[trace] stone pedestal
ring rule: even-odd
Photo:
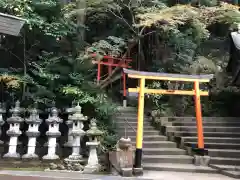
[[[109,155],[109,159],[112,166],[123,176],[127,177],[131,177],[133,174],[133,152],[130,138],[126,139],[125,138],[121,138],[118,142],[116,151],[110,152]],[[136,174],[142,174],[137,171]]]
[[[99,170],[101,166],[99,164],[97,153],[97,148],[96,150],[97,146],[101,143],[97,142],[87,142],[87,144],[85,145],[89,146],[90,150],[89,154],[88,163],[85,167],[84,170],[85,173],[91,173],[99,171]]]
[[[52,107],[51,114],[52,114],[46,121],[47,124],[48,122],[49,129],[46,134],[48,137],[48,154],[44,156],[43,155],[43,160],[55,160],[59,159],[59,157],[56,153],[57,141],[57,137],[61,136],[61,133],[59,131],[59,124],[62,123],[63,120],[62,119],[58,117],[58,110],[54,107],[53,109]]]
[[[131,168],[122,168],[121,171],[121,176],[125,177],[129,177],[133,176],[133,169]]]
[[[9,146],[8,153],[3,156],[4,158],[8,158],[19,159],[21,154],[17,153],[18,138],[21,134],[22,132],[20,130],[20,124],[24,121],[23,118],[20,117],[21,108],[20,107],[20,103],[18,100],[15,105],[15,108],[11,109],[10,112],[12,113],[12,117],[8,118],[7,121],[10,125],[10,127],[8,131],[7,130],[7,135],[10,136]]]
[[[42,121],[39,117],[38,110],[35,108],[33,108],[30,112],[30,117],[26,119],[26,123],[29,124],[28,131],[27,130],[26,134],[28,137],[28,146],[27,153],[21,157],[24,159],[37,159],[40,157],[35,153],[36,145],[36,139],[40,134],[39,129],[39,125],[40,125]]]
[[[197,166],[208,166],[210,161],[210,156],[206,156],[194,155],[194,164]]]
[[[192,152],[194,156],[194,164],[198,166],[208,166],[210,161],[210,156],[208,156],[208,150],[203,148],[192,148]]]
[[[133,168],[133,174],[136,176],[142,176],[143,174],[143,168]]]

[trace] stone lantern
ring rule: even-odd
[[[89,157],[88,159],[88,163],[86,167],[84,168],[84,172],[87,173],[98,171],[100,167],[97,154],[97,146],[99,146],[100,142],[98,141],[98,137],[102,136],[103,134],[104,133],[97,128],[96,119],[92,118],[90,124],[90,128],[86,133],[90,140],[90,142],[87,142],[86,145],[90,147]]]
[[[87,119],[87,117],[82,114],[81,111],[82,109],[80,105],[78,103],[77,106],[72,110],[74,113],[73,115],[69,117],[69,120],[72,121],[72,133],[69,135],[73,136],[72,150],[72,154],[66,159],[64,160],[67,161],[73,161],[71,160],[82,162],[82,156],[80,155],[80,151],[81,143],[80,145],[81,139],[81,138],[85,133],[85,131],[83,129],[83,121],[86,121]]]
[[[63,122],[63,120],[62,119],[58,117],[58,111],[56,107],[53,107],[51,110],[51,115],[47,120],[46,118],[46,123],[47,123],[49,128],[46,134],[48,137],[48,154],[44,156],[43,155],[43,160],[55,160],[59,159],[59,156],[57,155],[56,154],[57,141],[57,137],[61,136],[61,132],[59,132],[59,124]]]
[[[8,131],[7,130],[7,135],[10,136],[9,146],[8,153],[3,156],[5,158],[20,158],[20,154],[18,153],[17,152],[18,138],[21,134],[22,132],[20,130],[20,125],[24,120],[24,119],[20,117],[20,115],[22,108],[20,108],[20,103],[18,100],[15,104],[15,108],[14,108],[9,111],[13,114],[12,115],[11,117],[7,119],[7,121],[10,125],[10,127]]]
[[[40,134],[39,130],[39,126],[42,122],[43,121],[39,118],[39,114],[37,109],[35,108],[36,106],[30,111],[30,117],[25,120],[26,123],[29,124],[28,131],[27,130],[26,134],[28,137],[28,145],[27,154],[23,155],[22,158],[27,159],[38,159],[38,155],[36,153],[35,155],[36,144],[36,140],[37,138]]]
[[[6,110],[3,106],[1,102],[0,105],[0,137],[1,135],[2,131],[1,133],[1,128],[5,122],[4,122],[3,118],[3,114],[7,113],[6,112]],[[2,140],[1,142],[0,140],[0,144],[3,144]]]
[[[72,123],[73,123],[70,119],[72,118],[70,118],[71,116],[74,112],[73,104],[72,102],[72,106],[71,108],[67,108],[67,113],[69,113],[69,117],[67,121],[66,122],[66,123],[68,127],[68,135],[67,142],[63,145],[66,147],[72,147],[73,140],[73,136],[71,135],[72,133]]]

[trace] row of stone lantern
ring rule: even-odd
[[[81,107],[78,103],[75,107],[69,108],[68,112],[70,113],[67,123],[69,126],[68,140],[67,144],[72,147],[72,152],[70,156],[64,160],[65,162],[74,163],[82,163],[83,161],[81,154],[80,156],[81,137],[86,134],[90,140],[86,145],[90,147],[90,150],[88,162],[86,169],[91,170],[98,168],[98,160],[97,153],[96,149],[99,144],[97,137],[102,135],[102,133],[97,127],[96,123],[96,119],[92,119],[90,123],[90,129],[86,133],[83,129],[83,122],[89,119],[81,113]],[[17,152],[18,137],[23,133],[20,130],[20,125],[24,120],[20,115],[23,109],[20,107],[20,103],[21,102],[17,101],[14,108],[10,110],[12,116],[6,120],[10,126],[7,134],[10,138],[8,152],[2,157],[9,158],[20,158],[20,156]],[[55,160],[60,158],[56,153],[57,139],[62,134],[59,130],[59,124],[64,121],[58,116],[58,110],[54,106],[51,110],[49,117],[45,120],[48,125],[48,130],[46,134],[48,137],[48,151],[46,155],[41,158],[44,160]],[[38,111],[35,106],[30,112],[29,118],[26,118],[25,121],[28,125],[28,130],[25,132],[28,137],[28,146],[27,153],[21,158],[34,159],[39,158],[35,152],[36,146],[36,139],[40,134],[39,129],[39,125],[43,122],[39,117]],[[4,124],[2,114],[6,112],[4,108],[0,108],[0,126]]]

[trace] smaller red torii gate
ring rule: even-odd
[[[131,68],[131,66],[129,65],[132,61],[132,59],[128,58],[119,58],[111,56],[106,55],[105,54],[101,60],[92,60],[93,64],[98,64],[97,77],[97,83],[99,86],[101,78],[102,65],[104,66],[108,66],[108,76],[110,76],[112,74],[113,68],[119,67],[123,69],[124,68]],[[126,75],[122,69],[122,73],[123,87],[123,103],[125,107],[126,105],[127,88],[126,86]],[[92,54],[92,57],[96,57],[98,55],[96,54]]]

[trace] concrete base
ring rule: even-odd
[[[4,155],[3,158],[10,159],[20,159],[20,154],[18,153],[10,154],[12,153],[8,153]]]
[[[143,168],[133,168],[133,174],[136,176],[142,176],[143,174]]]
[[[121,171],[121,175],[124,177],[132,177],[133,175],[133,169],[131,168],[122,168]]]
[[[36,154],[26,154],[22,156],[22,159],[30,160],[34,160],[39,159],[38,155]]]
[[[82,155],[71,155],[66,159],[67,161],[67,159],[71,161],[72,160],[80,160],[80,162],[83,158]]]
[[[84,164],[86,163],[86,159],[73,159],[65,158],[64,161],[65,163],[70,164],[78,164],[78,163],[83,165]]]
[[[46,155],[41,158],[44,160],[56,160],[60,159],[58,155],[54,154],[56,155]]]
[[[123,100],[123,107],[127,107],[127,100]]]
[[[204,156],[194,155],[194,164],[197,166],[208,166],[210,161],[210,156]]]
[[[87,167],[86,165],[83,171],[84,174],[88,174],[95,173],[99,172],[99,171],[101,167],[100,165],[92,166],[87,165]]]

